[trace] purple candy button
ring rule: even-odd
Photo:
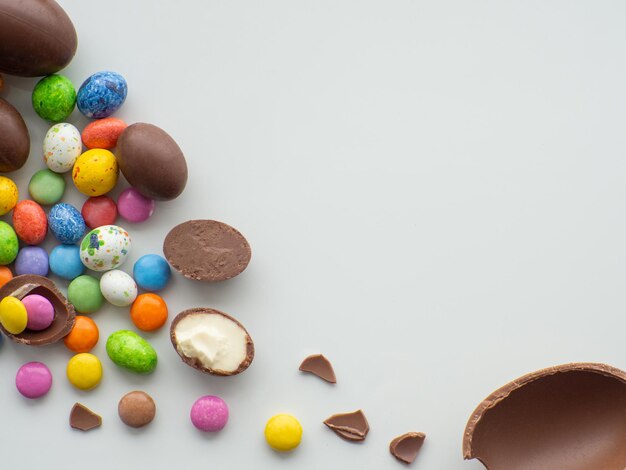
[[[37,294],[32,294],[24,297],[22,301],[27,311],[28,318],[27,327],[28,329],[38,331],[43,330],[49,327],[53,321],[54,317],[54,310],[53,306],[49,300],[42,296]]]
[[[229,415],[228,407],[225,401],[216,396],[203,396],[194,403],[191,410],[190,417],[193,424],[197,429],[207,432],[214,432],[222,430],[227,423]]]
[[[39,398],[44,395],[50,390],[52,383],[52,376],[50,371],[46,365],[40,362],[29,362],[20,367],[17,373],[15,381],[18,391],[24,396],[31,399]]]
[[[142,222],[148,219],[153,214],[155,207],[155,201],[146,197],[141,194],[134,188],[128,188],[121,193],[118,198],[117,205],[118,212],[121,217],[130,222]]]

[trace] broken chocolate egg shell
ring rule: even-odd
[[[478,459],[490,470],[554,469],[565,470],[613,469],[618,470],[626,468],[626,372],[604,364],[584,363],[574,363],[553,367],[528,374],[506,385],[492,393],[476,408],[466,427],[463,442],[463,454],[465,459]]]
[[[35,275],[23,275],[12,278],[0,290],[0,300],[8,296],[12,296],[21,299],[30,294],[37,294],[43,296],[52,303],[55,313],[53,322],[49,327],[41,331],[25,330],[21,333],[16,335],[11,334],[0,325],[0,329],[7,336],[15,342],[28,345],[37,346],[54,343],[66,336],[74,326],[75,320],[75,310],[52,281],[44,277]]]
[[[254,344],[246,329],[239,321],[227,314],[211,308],[194,308],[179,313],[172,322],[170,329],[170,335],[171,341],[177,353],[186,364],[202,372],[217,376],[229,376],[236,375],[246,370],[252,362],[254,357]]]

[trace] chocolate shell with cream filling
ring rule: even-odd
[[[184,363],[202,372],[218,376],[230,376],[238,374],[246,370],[252,362],[254,357],[254,344],[246,329],[239,321],[227,314],[211,308],[192,308],[178,314],[171,323],[170,336],[172,344]]]
[[[592,469],[619,470],[626,468],[626,372],[604,364],[588,363],[572,363],[549,368],[528,374],[502,387],[491,394],[476,408],[466,427],[463,442],[463,455],[465,459],[478,459],[490,470],[526,470],[531,469],[588,470]]]
[[[37,346],[54,343],[66,336],[74,326],[75,320],[75,310],[52,281],[44,277],[36,275],[21,275],[10,279],[0,290],[0,300],[8,296],[12,296],[21,299],[30,294],[38,294],[49,300],[54,308],[54,318],[52,324],[44,330],[36,331],[27,329],[16,335],[10,334],[0,323],[0,330],[13,341],[23,344]]]

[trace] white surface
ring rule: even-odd
[[[392,437],[413,429],[428,436],[415,469],[480,469],[478,462],[462,462],[460,446],[465,422],[476,405],[492,390],[526,372],[568,361],[602,361],[625,369],[623,341],[626,273],[626,70],[624,63],[626,4],[616,1],[309,1],[106,1],[62,0],[78,29],[81,47],[66,73],[78,86],[89,74],[106,68],[122,72],[130,84],[128,99],[119,116],[130,122],[147,121],[161,126],[177,140],[187,156],[191,176],[185,193],[173,203],[159,203],[153,219],[142,225],[126,224],[136,244],[124,271],[142,254],[161,251],[162,239],[173,224],[192,218],[214,218],[241,229],[253,247],[252,263],[242,276],[221,284],[203,286],[176,276],[164,294],[172,313],[194,306],[212,306],[242,320],[254,338],[258,355],[249,370],[235,378],[213,378],[182,365],[164,330],[147,336],[159,352],[159,365],[153,376],[136,376],[116,368],[104,353],[104,340],[113,330],[132,327],[126,309],[109,307],[93,315],[104,337],[95,351],[103,360],[105,377],[98,389],[84,394],[72,389],[63,376],[69,354],[62,345],[37,350],[5,343],[0,352],[3,466],[65,462],[69,469],[89,460],[91,468],[193,468],[402,469],[386,449]],[[31,131],[33,152],[27,166],[15,175],[24,194],[29,175],[43,166],[37,149],[48,127],[30,110],[29,95],[35,81],[10,79],[7,97],[23,112]],[[291,455],[277,455],[266,447],[262,434],[266,419],[278,412],[292,412],[304,425],[303,445]],[[193,428],[187,415],[194,400],[204,394],[220,394],[230,405],[231,421],[221,434],[205,437]],[[159,411],[155,423],[138,432],[125,427],[115,414],[119,397],[133,389],[144,389],[155,398]],[[49,364],[56,380],[50,395],[38,402],[20,398],[12,380],[22,362],[40,359]],[[372,430],[363,445],[344,442],[321,424],[329,414],[363,408]],[[301,358],[322,351],[335,365],[339,383],[334,387],[297,371]],[[75,400],[103,414],[104,427],[87,435],[69,430],[66,419]],[[83,199],[71,188],[69,200],[81,205]],[[71,121],[82,127],[85,122],[76,111]]]

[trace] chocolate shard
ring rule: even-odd
[[[425,434],[420,432],[409,432],[395,438],[390,442],[389,449],[390,453],[397,459],[407,464],[411,464],[415,459],[425,440]]]
[[[311,355],[303,360],[299,368],[300,371],[311,373],[324,380],[330,383],[336,383],[336,377],[332,365],[327,358],[320,354]]]
[[[365,416],[361,409],[350,413],[345,413],[335,414],[331,416],[324,421],[324,424],[331,429],[338,435],[343,438],[350,441],[364,441],[369,431],[369,425]]]
[[[102,418],[98,415],[80,403],[75,403],[70,414],[70,427],[84,431],[88,431],[102,425]]]

